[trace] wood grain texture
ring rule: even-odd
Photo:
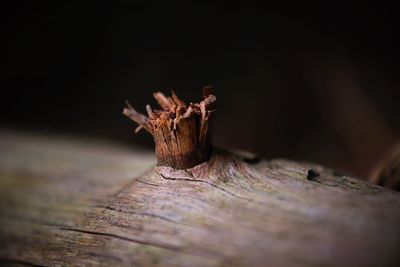
[[[35,137],[2,132],[0,138],[0,261],[3,265],[18,266],[398,266],[400,238],[400,194],[394,191],[343,175],[318,165],[284,160],[258,161],[220,151],[207,162],[187,170],[176,170],[166,167],[156,167],[152,153],[82,141]]]

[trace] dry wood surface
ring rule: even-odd
[[[5,266],[400,266],[400,193],[370,184],[318,165],[284,160],[264,160],[216,151],[209,161],[190,169],[177,170],[167,167],[155,167],[154,153],[119,145],[106,145],[101,142],[30,135],[2,130],[0,134],[0,263]]]

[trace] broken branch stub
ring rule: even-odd
[[[153,96],[163,110],[152,110],[149,105],[145,106],[149,117],[139,113],[127,102],[127,107],[124,108],[123,114],[135,122],[139,125],[135,132],[139,131],[143,128],[153,136],[158,163],[158,165],[172,167],[178,169],[185,169],[193,167],[208,160],[211,155],[211,127],[213,115],[216,109],[216,98],[213,94],[211,85],[203,88],[203,100],[199,103],[191,103],[188,105],[182,100],[172,91],[171,97],[166,97],[162,92],[155,92]]]

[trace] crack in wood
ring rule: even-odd
[[[109,237],[128,242],[136,243],[138,244],[160,248],[177,252],[181,252],[179,248],[175,246],[166,244],[150,242],[142,240],[127,237],[109,233],[92,231],[88,230],[73,228],[58,228],[63,231],[68,231],[86,234],[92,235],[99,236]]]
[[[240,196],[223,188],[216,185],[210,182],[204,180],[198,179],[180,178],[173,178],[164,176],[160,171],[159,173],[156,169],[156,173],[164,179],[168,180],[183,181],[197,182],[207,184],[217,189],[222,191],[227,194],[236,198],[242,199],[247,201],[251,202],[254,200],[244,197]]]
[[[55,227],[59,228],[60,227],[69,227],[72,225],[54,223],[48,222],[43,222],[39,220],[34,219],[26,218],[15,216],[7,216],[9,217],[0,218],[0,221],[11,221],[11,223],[13,223],[17,222],[30,224],[44,226]]]
[[[122,213],[130,214],[140,216],[146,216],[154,218],[156,218],[169,222],[187,226],[191,226],[178,221],[177,221],[170,219],[170,218],[155,214],[147,213],[143,213],[131,211],[127,210],[119,209],[109,206],[105,206],[99,205],[98,207],[104,208],[104,209]]]
[[[4,258],[0,258],[0,263],[20,265],[26,266],[37,267],[46,267],[48,266],[32,263],[27,261],[19,260],[10,259]],[[1,264],[2,266],[4,265],[2,264]]]
[[[139,179],[135,181],[137,181],[137,182],[148,185],[158,187],[160,187],[160,185],[152,183],[146,182],[142,180]]]

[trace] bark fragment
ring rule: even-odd
[[[170,98],[159,92],[152,93],[162,110],[152,110],[149,105],[145,106],[148,116],[138,113],[127,101],[127,107],[124,108],[123,114],[135,122],[139,125],[135,132],[139,131],[143,128],[152,134],[155,144],[155,148],[158,161],[158,165],[171,167],[179,169],[185,169],[193,167],[208,160],[211,155],[211,127],[213,115],[216,109],[216,98],[210,85],[203,88],[203,100],[199,103],[191,103],[188,105],[182,100],[181,100],[173,90]]]

